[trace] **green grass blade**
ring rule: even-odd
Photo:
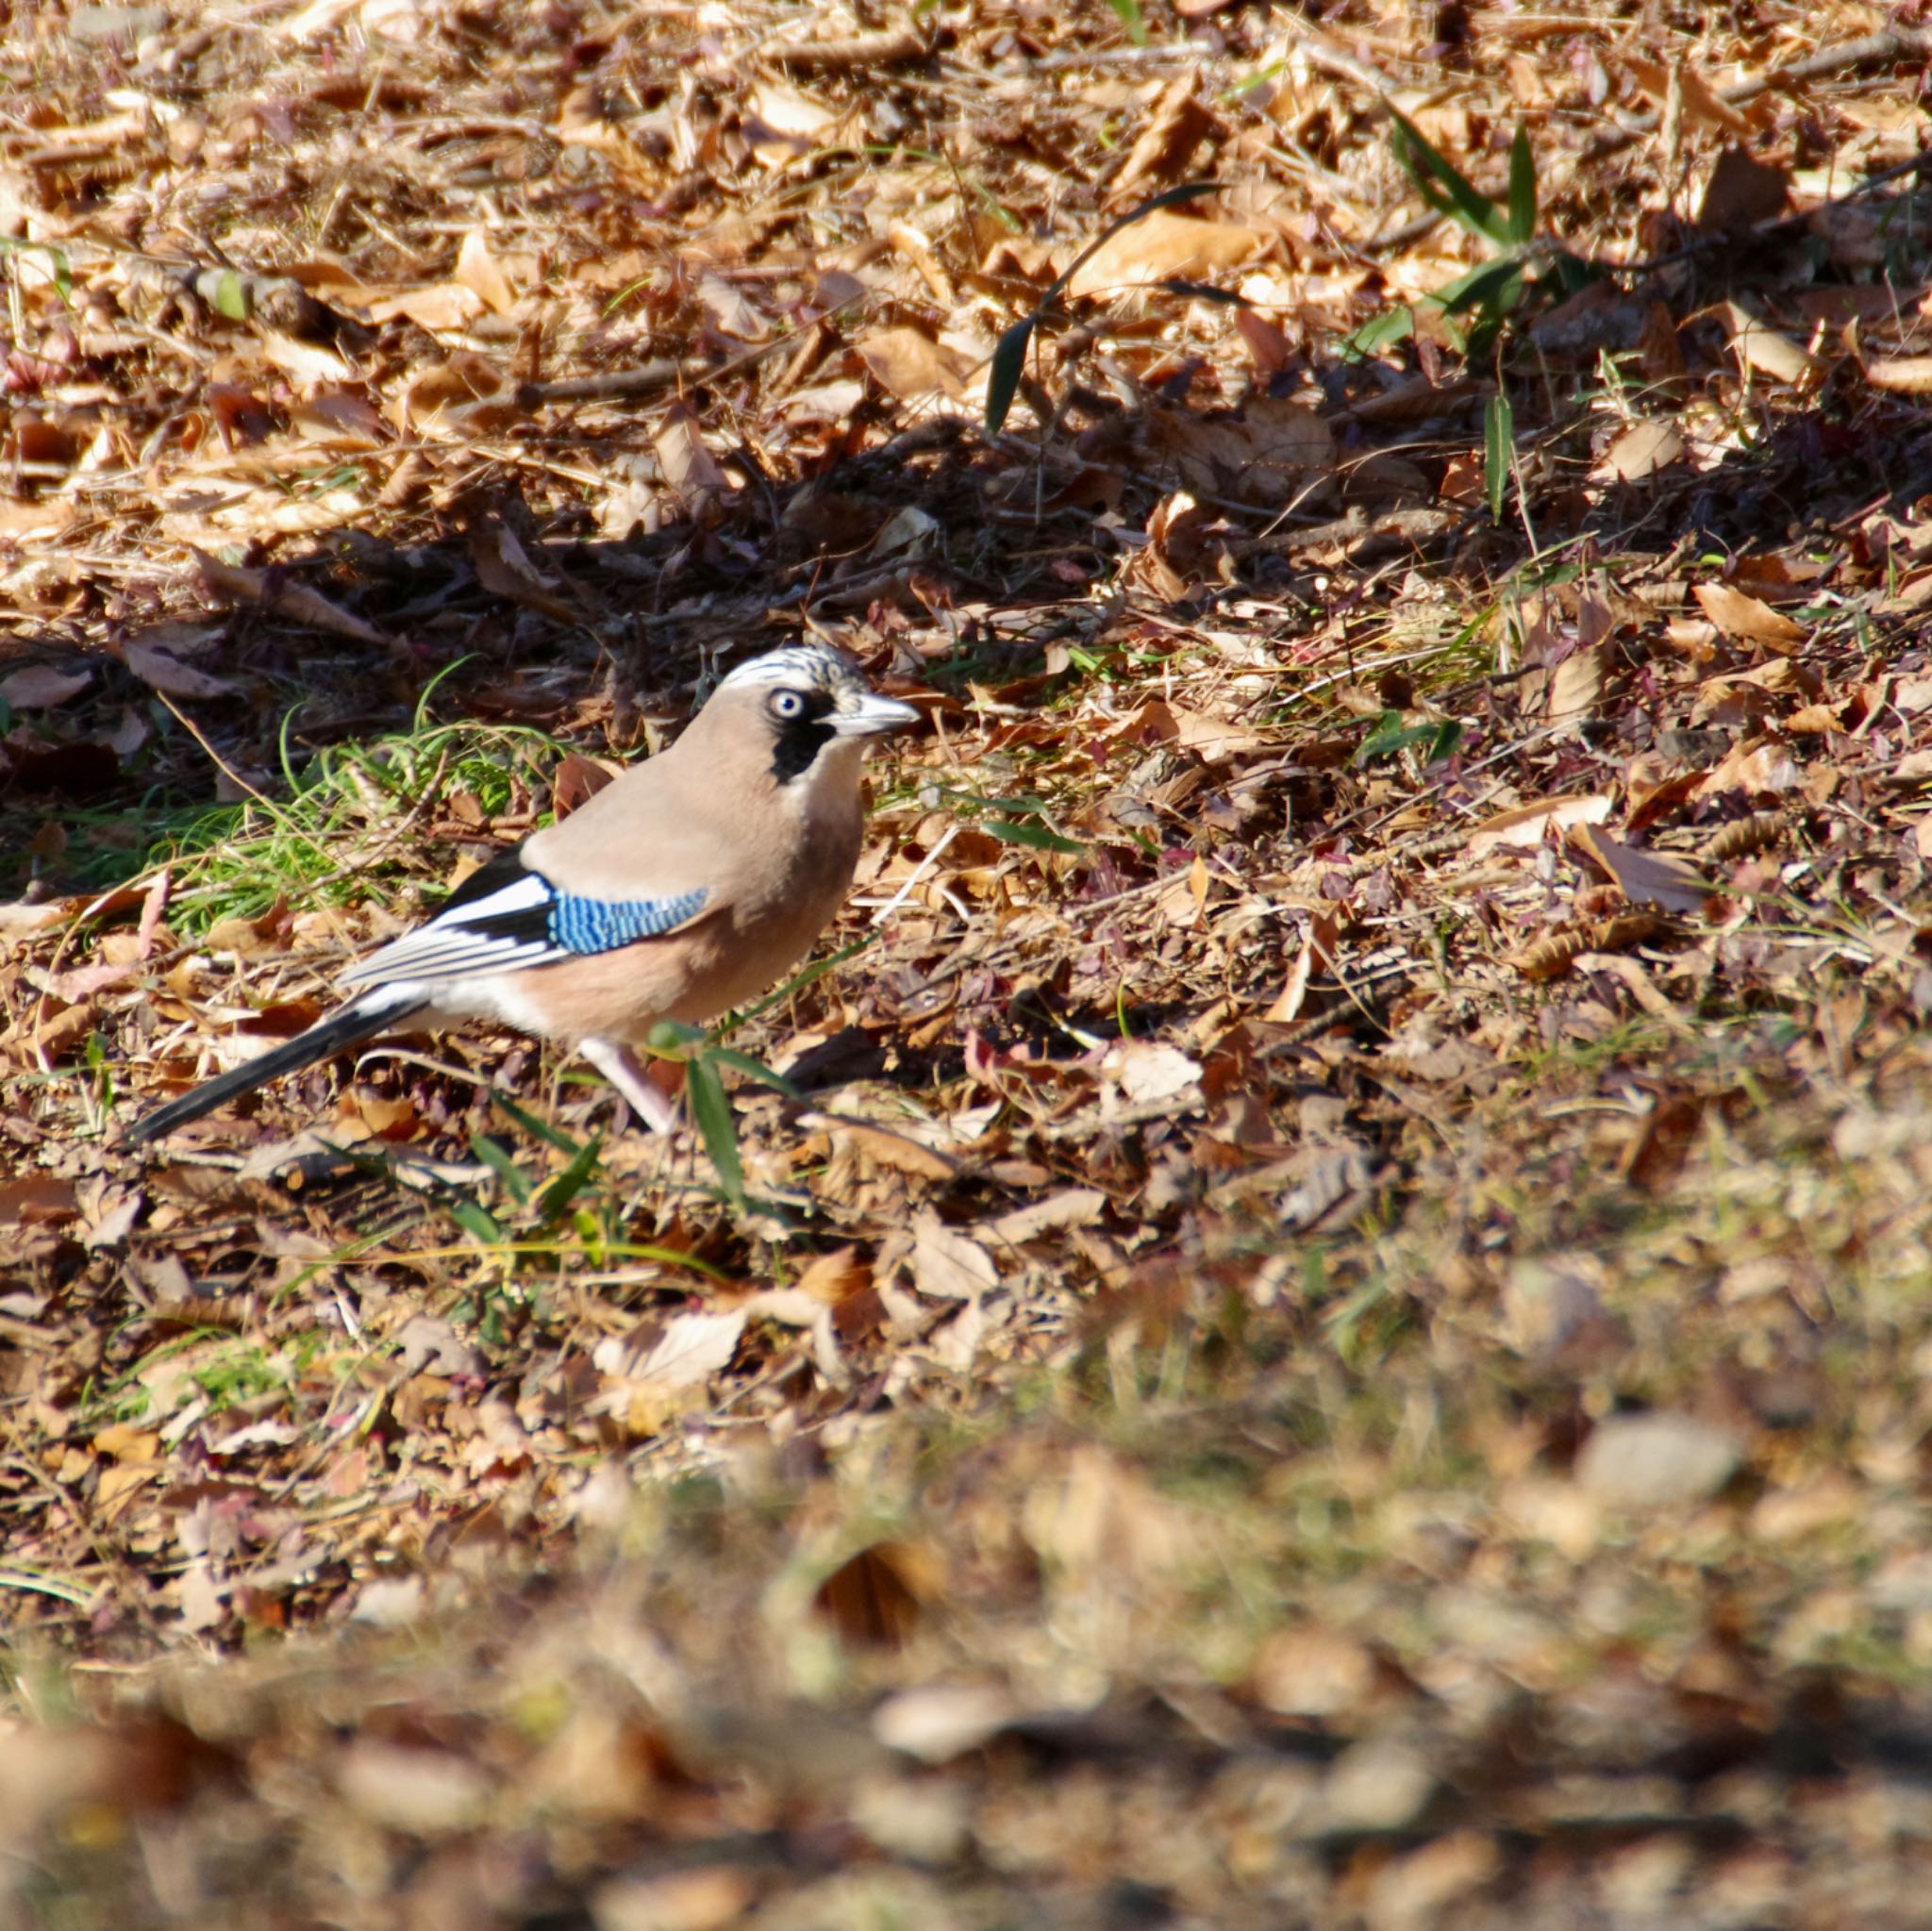
[[[712,1044],[706,1057],[737,1072],[742,1076],[771,1088],[789,1099],[798,1100],[804,1097],[787,1078],[753,1057],[731,1048]]]
[[[1343,359],[1357,362],[1381,349],[1410,338],[1414,332],[1415,320],[1413,308],[1408,304],[1401,304],[1372,317],[1345,338],[1341,345]]]
[[[461,1228],[485,1245],[497,1246],[503,1244],[503,1231],[497,1221],[475,1202],[458,1198],[445,1202],[446,1210]]]
[[[486,1135],[471,1134],[469,1142],[474,1156],[495,1173],[511,1200],[519,1207],[526,1206],[533,1190],[531,1183],[515,1165],[508,1153],[500,1143]]]
[[[1420,195],[1430,208],[1502,246],[1510,243],[1507,217],[1421,134],[1411,122],[1391,106],[1388,109],[1395,128],[1394,150]]]
[[[1538,191],[1534,160],[1526,128],[1519,124],[1511,146],[1507,225],[1509,241],[1517,246],[1526,245],[1534,237],[1538,212]]]
[[[693,1057],[687,1068],[687,1086],[693,1118],[727,1200],[741,1213],[745,1207],[742,1168],[730,1105],[712,1056],[708,1052]]]
[[[1400,711],[1385,710],[1379,716],[1354,754],[1352,763],[1355,768],[1361,768],[1381,757],[1392,755],[1414,737],[1413,728],[1406,725]]]
[[[1485,454],[1484,474],[1487,497],[1492,520],[1503,521],[1513,460],[1513,408],[1507,395],[1500,392],[1490,399],[1485,408],[1484,438]]]
[[[977,828],[1002,841],[1032,849],[1075,856],[1083,855],[1087,848],[1081,843],[1059,835],[1042,825],[1027,822],[989,820],[980,822]]]
[[[538,1213],[547,1227],[561,1219],[576,1196],[593,1176],[597,1168],[601,1145],[601,1138],[592,1135],[583,1145],[562,1172],[543,1189],[538,1202]]]
[[[1045,797],[1033,793],[1014,792],[992,795],[939,785],[935,789],[945,802],[979,810],[992,810],[1008,817],[1041,816],[1050,807]]]
[[[1002,334],[991,358],[985,414],[987,434],[995,436],[1003,425],[1021,382],[1028,342],[1039,319],[1038,309],[1008,327]]]
[[[706,1038],[705,1029],[680,1022],[661,1019],[652,1026],[646,1041],[647,1050],[658,1057],[681,1059],[687,1057],[690,1049],[701,1043]]]
[[[1383,710],[1355,754],[1357,770],[1425,742],[1430,764],[1447,755],[1462,741],[1462,728],[1453,717],[1439,724],[1404,724],[1402,710]]]
[[[63,307],[72,308],[72,282],[68,258],[64,251],[45,243],[31,241],[9,234],[0,233],[0,255],[17,252],[44,253],[52,264],[54,285]]]
[[[583,1146],[570,1136],[539,1116],[520,1107],[493,1089],[491,1096],[493,1104],[516,1124],[532,1137],[572,1157],[578,1156]]]
[[[1485,262],[1462,274],[1425,298],[1451,316],[1476,310],[1492,323],[1497,323],[1521,301],[1525,280],[1523,261],[1512,256]]]

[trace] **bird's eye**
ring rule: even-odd
[[[792,721],[801,717],[806,713],[807,704],[804,695],[796,691],[787,689],[774,691],[769,702],[769,708],[774,716],[782,721]]]

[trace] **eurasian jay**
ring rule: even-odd
[[[629,769],[566,818],[537,832],[474,873],[425,924],[361,959],[343,977],[357,996],[304,1033],[162,1106],[131,1127],[130,1140],[148,1141],[244,1092],[383,1032],[481,1019],[575,1047],[658,1132],[669,1129],[675,1108],[647,1078],[636,1053],[658,1022],[708,1020],[770,985],[803,956],[839,908],[856,870],[864,824],[859,774],[867,739],[916,723],[915,707],[873,692],[842,656],[809,643],[771,651],[730,671],[674,746]]]

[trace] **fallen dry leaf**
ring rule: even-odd
[[[1912,394],[1932,393],[1932,357],[1901,357],[1897,358],[1868,358],[1859,365],[1865,379],[1874,387],[1894,392]]]
[[[1220,121],[1200,99],[1200,74],[1191,63],[1163,89],[1109,191],[1109,200],[1118,205],[1133,200],[1149,182],[1170,183],[1184,177],[1191,158],[1203,141],[1222,130]]]
[[[1689,119],[1740,135],[1750,132],[1750,124],[1740,110],[1722,99],[1692,64],[1680,59],[1667,65],[1623,51],[1619,62],[1649,97],[1661,106],[1673,98],[1681,103],[1681,112]]]
[[[188,698],[215,698],[239,695],[239,686],[183,664],[167,652],[130,641],[121,654],[127,668],[152,688],[173,696]]]
[[[668,410],[655,442],[667,485],[681,498],[691,515],[701,516],[708,507],[728,493],[729,483],[723,470],[703,443],[697,413],[682,403]]]
[[[1637,423],[1621,433],[1607,447],[1596,474],[1598,478],[1634,481],[1646,478],[1682,459],[1686,446],[1681,430],[1669,419]]]
[[[1574,826],[1568,835],[1572,845],[1596,862],[1634,905],[1657,905],[1670,911],[1700,911],[1712,891],[1709,884],[1693,865],[1672,855],[1651,852],[1627,843],[1590,824]]]
[[[1608,793],[1595,792],[1551,799],[1533,800],[1490,816],[1470,832],[1465,848],[1471,857],[1480,857],[1502,847],[1532,849],[1543,842],[1551,826],[1567,831],[1572,825],[1606,824],[1613,812],[1613,803]]]
[[[927,1210],[920,1215],[913,1224],[912,1270],[915,1288],[927,1296],[945,1299],[971,1299],[999,1284],[999,1269],[983,1245],[941,1223],[935,1214]]]
[[[237,601],[250,601],[295,622],[370,644],[386,644],[387,640],[377,627],[341,608],[307,585],[266,571],[232,565],[196,548],[192,553],[200,578],[210,592]]]
[[[881,384],[900,399],[913,402],[937,392],[958,400],[964,392],[963,384],[972,368],[967,358],[912,327],[901,326],[872,331],[856,343],[858,355]]]
[[[697,1385],[730,1365],[746,1325],[746,1312],[741,1307],[718,1312],[697,1312],[675,1315],[640,1350],[613,1337],[598,1344],[593,1356],[598,1367],[614,1380],[625,1383],[626,1399],[637,1390],[674,1390]]]
[[[1743,371],[1763,373],[1776,381],[1801,388],[1812,386],[1824,377],[1825,363],[1779,331],[1756,319],[1734,304],[1727,306],[1732,328],[1731,346]]]
[[[1552,721],[1575,724],[1595,715],[1603,702],[1608,665],[1608,654],[1602,644],[1574,649],[1555,667],[1550,678],[1547,696],[1547,712]]]
[[[30,665],[12,672],[0,681],[0,701],[14,710],[32,710],[57,707],[91,686],[93,681],[93,672],[84,669],[61,671],[46,665]]]
[[[1110,1045],[1103,1061],[1103,1072],[1118,1089],[1123,1099],[1131,1106],[1144,1106],[1177,1098],[1195,1087],[1203,1067],[1177,1048],[1164,1042],[1128,1040]]]
[[[1807,634],[1801,625],[1761,601],[1724,584],[1705,583],[1695,586],[1694,595],[1721,634],[1737,641],[1760,643],[1782,651],[1803,642]]]
[[[998,1217],[985,1224],[984,1230],[992,1240],[1017,1245],[1041,1235],[1091,1224],[1107,1207],[1107,1195],[1096,1189],[1077,1188],[1065,1190]]]
[[[808,1113],[801,1116],[800,1125],[827,1129],[841,1142],[858,1152],[878,1166],[928,1180],[944,1181],[957,1176],[959,1163],[949,1156],[915,1139],[869,1123],[837,1115]]]
[[[1103,243],[1074,274],[1067,291],[1073,298],[1110,294],[1171,278],[1200,277],[1256,261],[1272,249],[1273,236],[1239,223],[1206,221],[1158,208]]]
[[[472,291],[487,308],[498,314],[507,314],[515,307],[516,296],[480,229],[473,229],[462,238],[454,270],[455,281]]]

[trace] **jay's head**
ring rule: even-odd
[[[704,728],[761,733],[769,747],[769,769],[781,787],[808,781],[830,767],[846,766],[856,774],[865,741],[916,724],[920,714],[912,706],[874,693],[845,657],[824,645],[806,644],[774,650],[735,668],[719,684],[700,713]]]

